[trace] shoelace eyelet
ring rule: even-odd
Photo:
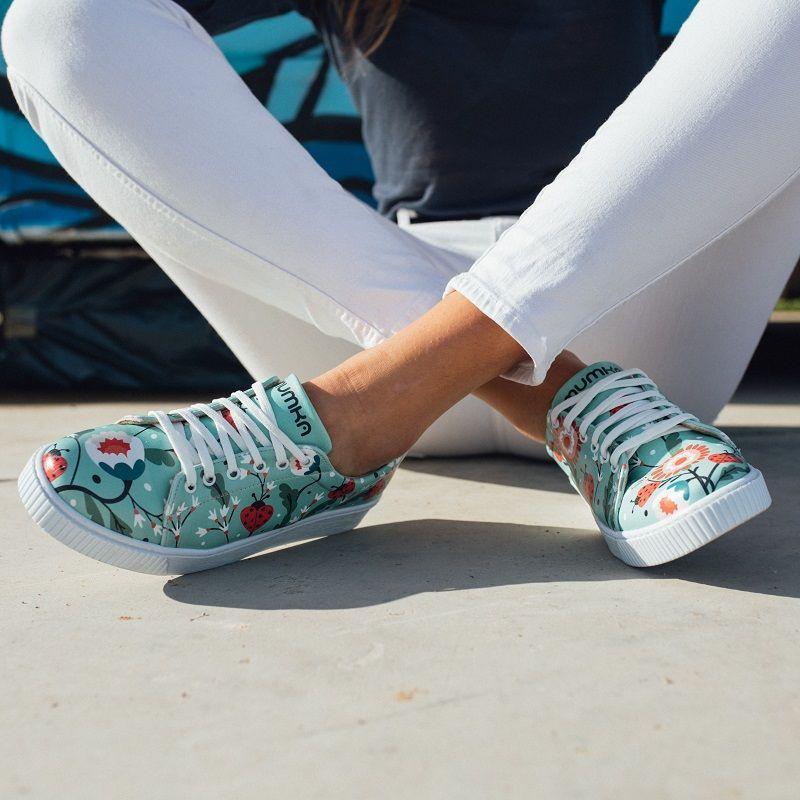
[[[280,470],[284,470],[288,468],[289,464],[288,460],[283,462],[279,462],[275,464],[276,468]]]
[[[196,485],[187,483],[185,486],[185,490],[189,493],[191,493],[195,491],[196,487]]]
[[[207,476],[209,475],[203,475],[203,484],[208,487],[213,486],[216,481],[216,475]]]
[[[261,461],[256,464],[254,464],[254,470],[257,472],[261,472],[265,471],[266,467],[266,466],[265,462]]]
[[[238,469],[233,469],[235,470],[228,470],[227,472],[227,476],[228,478],[233,480],[238,478],[240,473]]]

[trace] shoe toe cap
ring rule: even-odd
[[[41,456],[41,472],[63,501],[84,517],[114,532],[150,541],[160,532],[160,518],[172,478],[178,470],[175,458],[162,432],[140,426],[110,425],[65,436],[43,449]]]

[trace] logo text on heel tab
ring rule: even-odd
[[[280,394],[287,410],[292,416],[296,426],[301,435],[305,436],[311,433],[312,427],[306,416],[302,411],[302,406],[293,389],[286,383],[282,382],[275,387],[276,391]]]

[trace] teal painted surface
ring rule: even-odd
[[[662,34],[668,36],[674,36],[677,32],[696,4],[697,0],[667,0],[664,8],[664,12],[662,20]]]

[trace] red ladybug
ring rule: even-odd
[[[332,500],[342,498],[354,491],[355,487],[355,483],[352,479],[348,479],[339,486],[332,489],[328,492],[328,498]]]
[[[44,454],[42,461],[44,471],[50,482],[54,482],[58,478],[65,472],[68,466],[68,462],[62,455],[58,449],[53,449]]]
[[[251,534],[264,525],[270,520],[274,512],[273,506],[265,504],[263,501],[259,500],[244,508],[240,513],[240,520],[245,529]]]

